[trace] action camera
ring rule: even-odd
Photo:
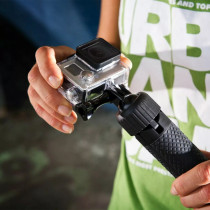
[[[91,118],[95,110],[102,105],[108,103],[112,103],[118,107],[118,112],[116,116],[119,123],[131,136],[135,136],[136,139],[175,177],[179,176],[207,159],[201,152],[180,130],[161,110],[160,106],[147,94],[143,92],[132,94],[127,88],[128,75],[129,71],[129,67],[120,60],[121,52],[104,40],[99,38],[80,46],[76,50],[76,54],[57,64],[62,70],[64,77],[64,81],[62,86],[59,90],[68,101],[72,103],[76,112],[80,114],[84,121]]]
[[[104,91],[114,85],[123,85],[127,86],[128,81],[129,67],[124,63],[120,60],[121,52],[103,39],[101,38],[97,38],[76,48],[76,53],[58,64],[64,75],[64,80],[62,85],[59,89],[59,92],[74,106],[82,103],[86,103],[89,101],[94,100],[103,95]]]

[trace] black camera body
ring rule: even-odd
[[[97,38],[76,48],[76,53],[58,64],[64,75],[64,81],[62,87],[59,88],[59,91],[74,107],[80,104],[86,103],[103,95],[104,91],[108,89],[111,85],[123,85],[127,86],[128,80],[129,69],[127,65],[120,60],[121,52],[103,39],[101,38]]]

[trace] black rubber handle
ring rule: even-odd
[[[174,177],[177,177],[191,169],[198,164],[202,162],[208,160],[201,152],[180,130],[160,109],[159,105],[146,93],[140,93],[136,95],[132,94],[125,99],[124,103],[120,105],[120,110],[117,116],[118,121],[121,125],[130,135],[134,135],[139,141]]]
[[[145,146],[145,147],[168,171],[175,177],[177,177],[191,169],[198,164],[202,162],[207,160],[198,148],[183,134],[178,127],[171,122],[167,129],[165,129],[164,133],[156,140],[150,144]],[[137,135],[136,134],[136,138],[141,142],[143,136]]]

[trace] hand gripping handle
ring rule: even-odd
[[[160,108],[154,101],[150,96],[145,93],[140,93],[137,95],[133,95],[127,100],[127,104],[121,105],[121,108],[117,116],[118,121],[121,125],[130,135],[134,135],[139,142],[171,173],[175,177],[177,177],[189,170],[198,164],[202,162],[207,160],[205,156],[201,152],[180,130],[160,109]]]

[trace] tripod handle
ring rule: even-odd
[[[160,137],[153,142],[147,145],[144,146],[174,177],[177,177],[191,169],[198,164],[202,162],[207,160],[201,152],[184,134],[173,122],[170,122],[170,123],[164,130]],[[136,137],[141,143],[143,136],[140,134],[139,136],[137,133]],[[163,112],[161,115],[162,115],[163,118]]]
[[[120,110],[117,116],[118,121],[121,125],[130,135],[134,135],[139,142],[171,173],[175,177],[177,177],[191,169],[198,164],[202,162],[207,160],[205,156],[201,152],[184,134],[160,109],[159,105],[146,93],[140,93],[136,95],[131,95],[125,100],[123,105],[121,105]]]

